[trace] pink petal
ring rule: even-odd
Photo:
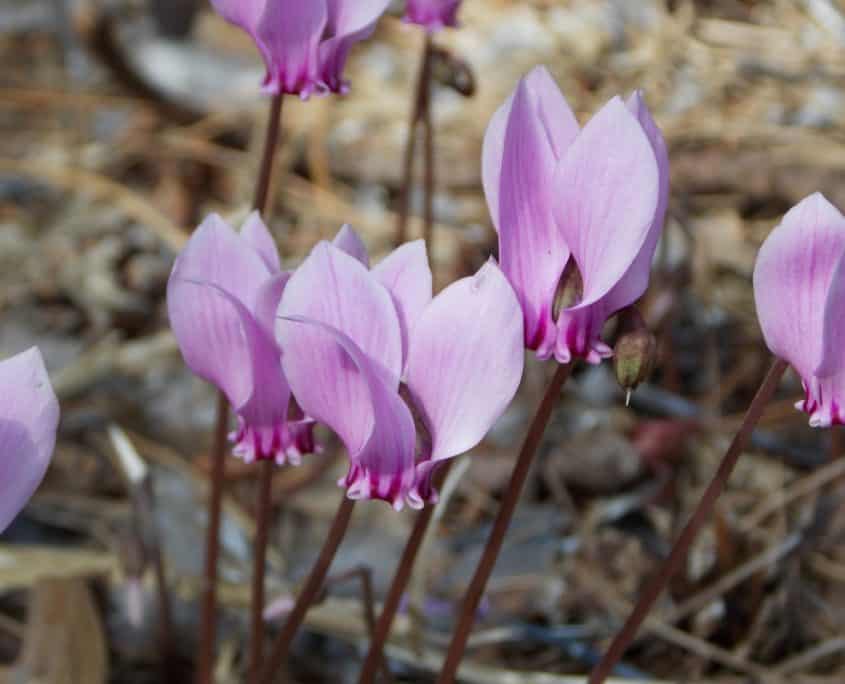
[[[389,293],[359,261],[327,242],[320,242],[296,271],[286,286],[279,309],[279,315],[287,317],[296,316],[324,323],[348,336],[368,358],[376,360],[382,365],[388,377],[392,377],[396,387],[402,371],[402,348],[400,323]]]
[[[211,214],[202,223],[193,234],[185,247],[176,260],[171,277],[178,274],[181,279],[202,281],[214,284],[244,302],[252,302],[258,291],[272,274],[265,261],[246,239],[242,239],[219,215]]]
[[[408,0],[404,19],[406,22],[418,24],[433,32],[445,27],[454,27],[458,25],[457,14],[462,0]]]
[[[583,280],[583,299],[574,309],[590,306],[608,293],[626,273],[648,239],[657,213],[660,184],[658,165],[652,145],[639,122],[619,98],[613,98],[589,122],[566,152],[555,173],[556,202],[555,215],[562,237],[570,248]]]
[[[327,0],[328,9],[327,38],[320,46],[321,77],[324,84],[330,91],[344,93],[348,90],[348,84],[342,76],[349,53],[354,44],[367,38],[373,33],[377,21],[386,9],[390,0]]]
[[[376,278],[388,291],[392,297],[397,310],[402,336],[403,359],[407,359],[409,339],[413,333],[413,329],[422,312],[432,299],[432,275],[429,265],[425,244],[422,239],[402,245],[396,249],[371,270]]]
[[[478,444],[511,401],[520,383],[524,364],[522,316],[518,301],[510,285],[494,261],[490,260],[473,276],[458,280],[440,293],[423,312],[412,335],[406,382],[415,405],[420,411],[432,440],[431,461],[449,458],[467,451]]]
[[[520,81],[535,95],[537,108],[536,113],[556,160],[560,159],[565,151],[578,134],[579,126],[568,104],[545,67],[537,66]],[[516,92],[513,92],[494,114],[486,130],[482,150],[482,179],[489,210],[496,230],[499,231],[499,193],[507,130],[513,102]]]
[[[328,19],[325,0],[274,0],[267,4],[258,24],[257,39],[264,49],[268,72],[264,90],[273,94],[286,93],[297,94],[306,99],[318,86],[319,66],[318,49]]]
[[[268,279],[257,292],[253,301],[247,307],[252,310],[254,318],[263,328],[274,336],[275,322],[280,302],[285,288],[293,273],[286,270]]]
[[[246,219],[240,231],[241,240],[255,250],[263,260],[270,273],[277,273],[281,270],[278,249],[274,240],[261,217],[259,212],[253,211]]]
[[[842,263],[845,252],[845,217],[819,193],[803,200],[789,211],[761,246],[754,269],[754,290],[757,312],[766,342],[774,354],[790,362],[807,383],[814,375],[829,375],[843,370],[843,328],[842,317],[845,283]]]
[[[518,296],[525,318],[525,344],[532,349],[542,348],[554,343],[554,327],[551,317],[551,309],[555,290],[569,254],[567,246],[555,224],[552,212],[553,201],[559,190],[552,185],[559,145],[570,132],[564,120],[561,130],[553,134],[546,116],[562,108],[559,93],[543,71],[534,70],[530,77],[521,80],[514,95],[505,133],[498,196],[499,236],[499,255],[502,269]]]
[[[413,420],[407,407],[400,398],[392,377],[386,376],[383,367],[367,355],[347,336],[340,331],[321,322],[297,317],[282,317],[278,326],[279,339],[285,351],[283,364],[298,402],[305,412],[332,428],[342,439],[350,455],[350,470],[344,481],[350,498],[374,498],[389,501],[397,510],[401,509],[415,481],[414,461],[415,433]]]
[[[228,21],[240,27],[253,36],[255,35],[260,18],[267,0],[211,0],[213,6],[216,12]]]
[[[0,363],[0,491],[0,533],[4,530],[28,501],[42,480],[49,465],[55,444],[59,417],[59,406],[38,348],[32,348]]]
[[[360,261],[365,267],[369,267],[369,257],[367,249],[363,241],[356,231],[348,224],[344,224],[332,242],[333,245]]]

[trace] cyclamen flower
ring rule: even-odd
[[[475,447],[503,412],[516,392],[523,370],[521,315],[516,297],[495,262],[490,261],[473,276],[456,281],[432,299],[432,279],[423,241],[410,242],[398,248],[370,271],[362,241],[346,226],[333,243],[320,242],[291,278],[280,304],[277,334],[284,351],[283,366],[294,394],[305,412],[328,425],[340,436],[350,455],[350,469],[342,482],[351,498],[383,499],[399,510],[406,502],[415,509],[437,498],[431,480],[436,464]]]
[[[211,0],[216,11],[228,21],[245,30],[254,40],[264,59],[267,71],[263,87],[265,92],[272,94],[286,93],[299,95],[304,99],[313,93],[327,91],[345,93],[349,84],[343,80],[343,72],[349,51],[353,45],[371,35],[378,19],[389,4],[389,0]]]
[[[457,15],[462,0],[408,0],[404,20],[409,23],[419,24],[431,33],[446,27],[454,27],[458,26]]]
[[[298,464],[302,454],[314,451],[311,420],[289,420],[290,389],[281,367],[281,351],[273,333],[274,320],[279,301],[290,274],[281,271],[277,249],[260,216],[255,212],[249,216],[239,235],[217,215],[211,215],[199,226],[176,261],[168,282],[167,300],[170,323],[186,363],[194,373],[216,386],[225,394],[239,420],[239,430],[229,437],[235,442],[234,453],[248,462],[259,459],[272,459],[281,465],[287,461]]]
[[[578,356],[596,364],[613,353],[599,337],[608,317],[639,299],[647,287],[651,262],[662,229],[668,198],[668,159],[664,140],[638,91],[625,102],[614,96],[582,129],[547,70],[538,66],[520,81],[515,91],[491,119],[484,140],[482,166],[484,189],[491,215],[499,236],[500,266],[518,294],[525,318],[525,344],[543,360],[554,356],[563,364]]]
[[[775,355],[789,362],[802,379],[807,397],[795,406],[810,415],[810,426],[825,427],[845,422],[845,217],[820,194],[816,193],[804,199],[789,211],[761,246],[754,269],[753,280],[757,313],[767,345]]]
[[[4,531],[28,501],[44,477],[54,449],[59,418],[59,405],[51,385],[40,353],[36,347],[0,362],[0,433],[0,532]]]

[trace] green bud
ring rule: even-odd
[[[626,405],[628,405],[631,392],[651,374],[656,359],[657,347],[656,338],[647,328],[640,314],[634,308],[629,308],[620,314],[620,327],[622,331],[617,340],[614,350],[614,369],[617,380],[622,389],[626,391]]]

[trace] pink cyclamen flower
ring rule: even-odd
[[[54,449],[59,418],[59,407],[40,353],[36,347],[0,362],[0,461],[0,532],[4,531],[28,501],[44,477]]]
[[[389,0],[212,0],[213,6],[225,19],[246,31],[254,40],[264,59],[267,70],[263,91],[272,94],[288,93],[298,95],[304,99],[314,92],[347,92],[348,84],[343,79],[343,71],[351,46],[371,35],[378,19],[389,4]]]
[[[820,194],[816,193],[804,199],[789,211],[761,246],[754,269],[753,280],[757,313],[767,345],[775,355],[789,362],[802,379],[807,398],[795,406],[810,415],[810,425],[824,427],[845,422],[845,295],[845,217]]]
[[[462,0],[407,0],[404,21],[421,25],[430,33],[446,27],[454,27],[458,26],[457,15]]]
[[[650,266],[663,224],[668,198],[668,160],[665,143],[638,91],[625,102],[613,97],[582,129],[547,70],[539,66],[524,77],[506,103],[495,113],[485,134],[482,163],[483,183],[490,212],[499,236],[500,265],[516,291],[525,316],[525,344],[545,360],[553,355],[563,364],[578,356],[594,364],[613,354],[599,336],[608,317],[637,300],[647,288]],[[555,302],[561,290],[568,288],[567,297]]]
[[[248,462],[259,459],[272,459],[281,465],[288,460],[298,464],[302,454],[314,451],[311,420],[289,420],[290,389],[281,367],[281,351],[273,333],[274,320],[279,301],[290,274],[281,271],[277,249],[260,216],[255,212],[249,216],[238,234],[217,215],[206,217],[176,260],[168,282],[167,301],[170,322],[185,361],[194,373],[216,386],[225,394],[239,420],[239,430],[229,436],[235,443],[234,453]]]
[[[276,332],[284,350],[283,365],[296,399],[308,414],[330,426],[342,439],[350,455],[350,468],[342,483],[351,498],[383,499],[399,509],[407,502],[416,509],[437,498],[430,479],[437,463],[474,448],[509,404],[520,382],[523,366],[521,311],[514,293],[495,262],[490,261],[473,276],[458,280],[432,299],[432,279],[423,241],[403,244],[370,271],[361,241],[347,226],[332,243],[320,242],[291,278],[280,304]]]

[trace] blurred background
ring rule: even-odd
[[[205,519],[204,494],[215,393],[185,369],[167,323],[163,291],[174,257],[200,219],[215,210],[238,224],[249,208],[268,103],[257,94],[263,70],[250,39],[212,13],[204,0],[0,0],[0,358],[39,344],[64,407],[60,439],[46,483],[0,542],[0,681],[82,684],[188,681],[197,625]],[[444,53],[434,94],[436,165],[434,264],[438,287],[477,268],[497,247],[480,184],[480,147],[486,123],[525,72],[538,63],[549,67],[581,121],[614,95],[641,88],[669,144],[672,170],[669,217],[642,312],[660,340],[657,370],[626,407],[609,365],[579,369],[555,415],[487,593],[467,658],[466,680],[480,684],[553,684],[583,681],[694,506],[769,363],[754,316],[750,279],[756,248],[790,205],[817,189],[845,209],[845,4],[832,0],[465,0],[461,28],[436,35]],[[799,381],[789,374],[686,565],[625,658],[617,676],[639,682],[842,682],[845,671],[845,568],[840,430],[812,432],[791,405],[802,395]],[[348,72],[353,87],[346,98],[286,99],[282,142],[272,194],[271,229],[289,266],[349,221],[377,256],[391,247],[412,89],[424,38],[419,30],[401,23],[398,2],[371,39],[355,48]],[[455,466],[388,650],[397,682],[430,682],[448,639],[456,605],[479,556],[521,438],[551,367],[531,361],[518,398],[487,440]],[[367,639],[358,573],[371,574],[377,601],[386,588],[414,516],[373,502],[358,507],[323,602],[312,611],[294,649],[287,682],[355,682]],[[319,548],[338,501],[346,457],[328,434],[325,452],[276,473],[268,580],[271,618],[278,620]],[[218,682],[240,682],[247,627],[255,470],[232,458],[227,461]],[[172,625],[161,634],[159,576],[165,577]],[[420,193],[413,193],[412,212],[421,213]]]

